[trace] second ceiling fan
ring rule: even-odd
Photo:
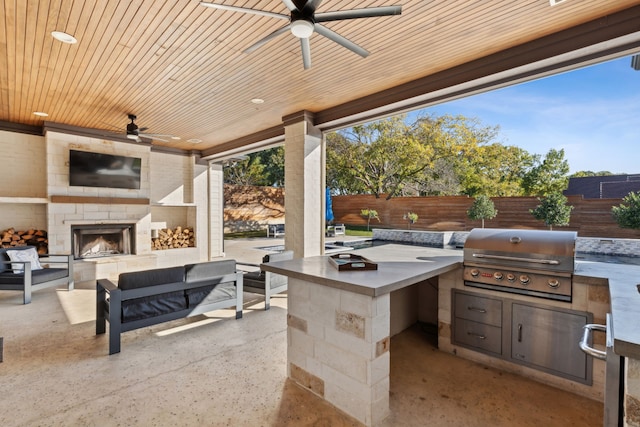
[[[331,40],[363,57],[368,56],[368,51],[326,27],[322,23],[342,20],[375,17],[397,15],[401,14],[402,6],[387,6],[317,13],[315,12],[322,0],[282,0],[291,15],[286,15],[267,11],[217,3],[199,2],[202,6],[238,12],[247,13],[271,17],[288,21],[288,23],[247,48],[243,52],[248,53],[252,52],[278,36],[289,31],[300,39],[304,69],[311,68],[311,57],[309,41],[309,37],[315,32]]]

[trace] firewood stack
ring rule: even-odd
[[[47,232],[43,230],[30,229],[17,231],[13,228],[9,228],[0,233],[1,237],[0,246],[3,248],[9,248],[19,246],[35,246],[39,254],[48,254],[48,243]]]
[[[157,238],[152,238],[152,250],[162,250],[180,248],[195,247],[195,235],[193,229],[189,228],[183,228],[179,226],[174,229],[169,228],[159,229]]]

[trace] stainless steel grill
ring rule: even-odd
[[[572,279],[575,263],[575,243],[578,233],[569,231],[524,230],[516,229],[473,229],[467,238],[464,247],[464,280],[466,286],[497,290],[565,301],[571,301],[572,293]]]

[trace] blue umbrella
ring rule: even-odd
[[[326,207],[325,218],[327,222],[330,222],[334,220],[334,216],[332,208],[332,201],[329,187],[326,187]]]

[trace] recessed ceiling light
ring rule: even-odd
[[[550,6],[554,6],[558,4],[562,3],[567,0],[549,0],[550,2]]]
[[[187,140],[187,142],[192,143],[200,143],[203,141],[200,139],[194,139],[196,138]]]
[[[258,98],[255,98],[251,99],[251,102],[255,104],[263,104],[265,102],[264,99]]]
[[[179,140],[182,139],[178,136],[172,136],[171,139],[174,140]]]
[[[58,31],[53,31],[51,34],[55,39],[64,43],[70,44],[74,44],[77,43],[77,39],[73,36],[64,32]]]
[[[48,115],[48,113],[44,112],[37,111],[32,113],[34,114],[34,115],[42,117],[47,117]]]

